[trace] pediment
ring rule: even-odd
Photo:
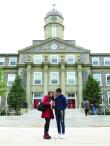
[[[67,40],[53,39],[48,39],[50,40],[46,40],[39,42],[41,43],[35,43],[35,44],[25,48],[18,51],[20,53],[29,53],[44,52],[90,52],[90,50],[77,46],[76,46],[74,42],[70,43],[71,42]]]

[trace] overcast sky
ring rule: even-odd
[[[65,25],[64,37],[65,39],[69,39],[76,40],[76,44],[83,47],[88,49],[95,53],[99,53],[101,52],[106,53],[110,53],[110,0],[0,0],[0,53],[15,53],[19,50],[26,47],[31,45],[32,44],[32,40],[43,39],[44,39],[44,28],[43,30],[44,22],[44,18],[47,12],[51,10],[52,8],[52,3],[56,1],[56,9],[62,13],[64,18],[64,27]]]

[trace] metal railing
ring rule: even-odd
[[[0,115],[4,109],[6,113],[6,117],[7,116],[8,110],[8,105],[5,105],[0,111]]]
[[[106,115],[106,111],[107,109],[110,113],[110,108],[105,104],[103,103],[104,115]]]

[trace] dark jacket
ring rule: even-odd
[[[61,94],[62,95],[60,95],[56,97],[55,98],[55,109],[58,110],[65,110],[67,106],[67,100],[65,96]]]

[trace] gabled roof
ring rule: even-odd
[[[35,48],[36,52],[38,50],[36,48],[41,47],[46,44],[49,43],[51,44],[52,42],[56,42],[66,46],[72,49],[70,49],[71,51],[70,52],[90,52],[90,50],[84,48],[79,46],[75,45],[75,43],[69,43],[69,41],[67,40],[63,40],[56,38],[52,39],[49,39],[40,41],[40,43],[35,43],[32,45],[18,51],[18,53],[21,53],[22,51],[22,53],[30,51],[28,52],[30,52]],[[70,51],[66,49],[67,50],[63,50],[68,52]],[[40,52],[45,52],[45,50],[44,50]],[[38,51],[40,51],[39,49]]]

